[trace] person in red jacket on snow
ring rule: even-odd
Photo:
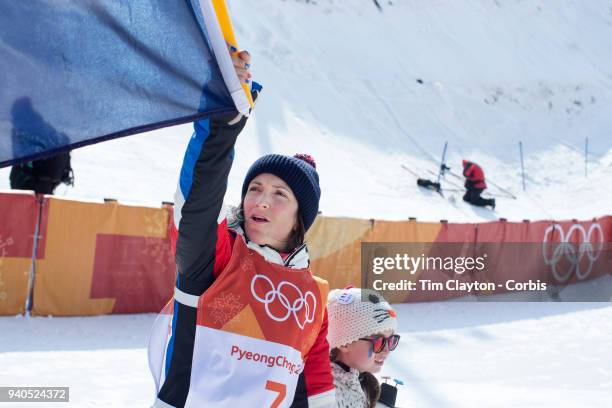
[[[477,206],[490,206],[495,210],[495,199],[486,199],[481,197],[482,193],[487,187],[483,170],[478,164],[463,159],[463,174],[466,178],[465,187],[467,191],[463,197],[463,200]]]

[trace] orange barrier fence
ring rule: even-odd
[[[115,202],[101,204],[74,201],[48,197],[44,201],[48,216],[46,235],[41,239],[46,243],[45,257],[37,261],[32,314],[45,315],[89,315],[115,313],[158,312],[171,296],[175,273],[174,261],[171,255],[168,228],[172,208],[152,208],[122,205]]]
[[[0,315],[13,315],[25,312],[29,284],[33,286],[31,313],[37,315],[90,315],[116,313],[158,312],[171,297],[175,279],[175,267],[171,248],[169,228],[173,207],[166,205],[160,208],[124,205],[116,202],[97,203],[77,201],[53,197],[36,197],[33,193],[0,193]],[[313,273],[329,281],[333,289],[350,285],[361,286],[361,243],[366,242],[449,243],[499,243],[498,249],[513,243],[534,243],[553,242],[552,262],[542,262],[542,257],[531,259],[500,251],[494,254],[497,262],[506,265],[485,279],[495,282],[511,277],[518,279],[545,279],[554,283],[570,284],[612,273],[612,253],[603,245],[612,243],[612,215],[588,221],[493,222],[474,224],[458,224],[444,222],[384,221],[343,218],[319,217],[307,235]],[[578,267],[567,262],[557,249],[568,243],[577,244],[590,256],[582,257],[587,264]],[[442,292],[435,298],[404,294],[392,300],[397,302],[433,300],[457,296]],[[433,280],[445,277],[432,275]]]
[[[32,315],[92,315],[114,313],[158,312],[171,296],[175,277],[175,268],[170,246],[169,225],[172,215],[172,207],[152,208],[137,206],[121,205],[115,202],[99,203],[84,202],[48,197],[37,200],[33,194],[3,193],[0,197],[0,315],[10,315],[24,312],[30,271],[34,267]],[[36,263],[32,263],[35,226],[40,219]]]
[[[361,244],[366,242],[387,243],[435,243],[428,248],[434,251],[437,243],[465,243],[476,249],[480,243],[492,251],[490,260],[495,263],[494,268],[479,275],[467,274],[459,279],[469,281],[479,279],[497,284],[512,279],[519,281],[536,280],[553,284],[570,284],[592,279],[612,273],[612,216],[606,216],[588,221],[566,221],[508,222],[503,220],[485,223],[465,224],[441,222],[437,223],[418,222],[414,220],[393,222],[383,221],[319,217],[309,232],[308,237],[312,271],[330,282],[330,287],[337,288],[348,285],[362,286],[361,266]],[[457,292],[442,291],[438,293],[394,293],[393,302],[422,301],[446,299],[457,296]],[[449,274],[420,271],[412,276],[402,276],[413,280],[426,278],[436,282],[448,281]],[[384,244],[379,248],[384,251]]]

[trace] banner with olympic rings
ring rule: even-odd
[[[0,196],[0,315],[24,314],[29,285],[33,285],[32,313],[42,315],[88,315],[116,313],[158,312],[171,297],[176,273],[167,224],[173,207],[167,205],[160,208],[126,205],[115,202],[101,203],[76,201],[53,197],[38,198],[32,193],[2,192]],[[470,245],[474,248],[487,248],[495,262],[496,269],[485,276],[488,281],[497,282],[510,278],[539,280],[555,286],[569,288],[590,282],[595,286],[612,273],[612,215],[589,220],[465,223],[370,220],[319,216],[307,235],[313,273],[329,282],[331,288],[340,288],[350,284],[361,286],[361,243],[424,243]],[[425,297],[398,295],[391,298],[393,302],[429,301],[452,298],[457,294],[442,293]],[[266,301],[265,294],[256,293],[258,297]],[[485,291],[476,296],[488,296]]]

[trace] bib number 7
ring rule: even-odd
[[[284,384],[269,380],[267,380],[265,389],[279,394],[277,396],[269,408],[278,408],[285,398],[286,396],[286,385]]]

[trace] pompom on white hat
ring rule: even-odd
[[[385,299],[375,290],[355,288],[335,289],[329,292],[327,305],[329,322],[327,339],[332,349],[347,345],[362,338],[370,336],[389,330],[396,331],[397,327],[396,313]]]

